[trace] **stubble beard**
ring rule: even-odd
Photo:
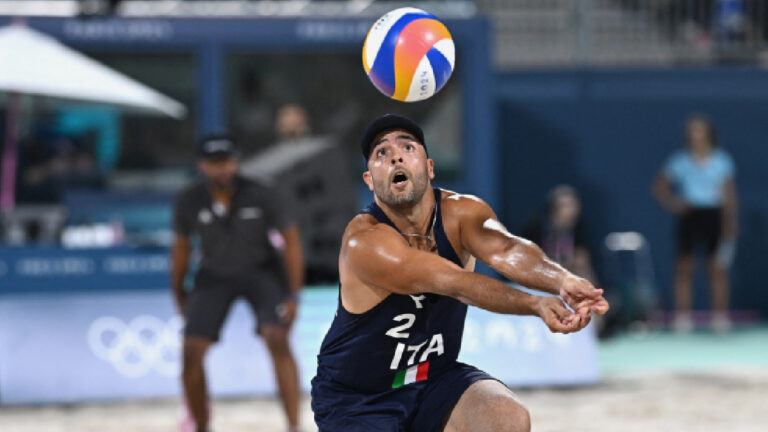
[[[404,193],[398,194],[393,192],[391,183],[388,178],[381,181],[374,181],[374,193],[380,201],[389,207],[398,210],[410,208],[420,201],[427,189],[427,182],[426,175],[412,176],[408,172],[408,181],[411,182],[411,189]]]

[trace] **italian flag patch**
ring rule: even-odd
[[[393,389],[415,382],[426,380],[428,378],[429,362],[427,361],[410,367],[404,370],[398,371],[395,376],[392,386]]]

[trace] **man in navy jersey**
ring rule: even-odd
[[[348,224],[343,236],[339,261],[340,293],[337,313],[320,349],[317,374],[312,383],[312,407],[321,432],[525,431],[530,430],[530,415],[506,386],[474,367],[457,362],[468,304],[499,313],[539,316],[553,332],[569,333],[587,326],[592,312],[604,315],[609,306],[599,291],[584,279],[574,276],[546,257],[535,244],[510,234],[485,202],[477,198],[431,187],[434,161],[429,160],[422,129],[409,118],[390,114],[377,118],[368,127],[360,142],[367,169],[362,178],[374,194],[374,201]],[[497,280],[472,272],[477,258],[519,284],[563,297],[529,295]],[[573,310],[566,309],[563,299]]]

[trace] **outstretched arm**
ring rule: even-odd
[[[361,282],[393,293],[404,294],[434,293],[453,297],[465,303],[498,313],[540,316],[553,332],[568,333],[583,328],[580,316],[570,313],[558,298],[532,296],[494,279],[468,271],[439,256],[409,247],[396,231],[386,226],[378,226],[373,228],[362,230],[346,238],[341,252],[341,265],[353,272]]]
[[[462,245],[473,255],[509,279],[523,286],[561,296],[584,319],[588,319],[590,310],[603,315],[609,308],[607,301],[603,298],[601,289],[595,289],[589,281],[574,275],[547,257],[537,245],[523,238],[512,235],[497,219],[491,208],[484,202],[467,199],[463,204],[460,212],[461,224],[460,228]]]

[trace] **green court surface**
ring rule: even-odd
[[[670,332],[624,333],[600,343],[598,356],[601,372],[605,374],[660,371],[679,371],[751,368],[768,368],[768,326],[759,326],[733,330],[726,334],[718,334],[711,332],[700,331],[684,334]]]

